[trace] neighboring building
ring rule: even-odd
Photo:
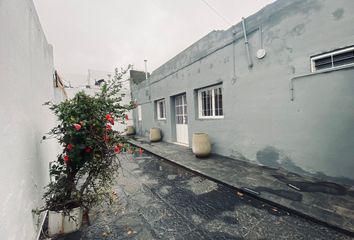
[[[69,99],[74,97],[79,91],[83,91],[89,95],[93,95],[99,91],[102,84],[106,83],[115,76],[114,74],[106,71],[94,70],[89,69],[87,76],[78,74],[64,74],[64,79],[67,84],[65,89],[68,94]],[[122,104],[129,104],[131,100],[131,94],[130,83],[127,77],[123,77],[120,82],[121,82],[121,90],[120,94],[123,94],[122,99]],[[125,130],[127,125],[133,125],[133,116],[132,112],[128,112],[128,121],[125,121],[125,124],[118,123],[121,121],[116,121],[113,129],[122,132],[126,131]]]
[[[44,214],[39,219],[37,215],[32,213],[32,209],[43,206],[43,200],[44,186],[49,183],[49,162],[55,160],[58,153],[58,146],[55,140],[41,141],[42,137],[56,124],[55,116],[43,103],[49,101],[60,102],[65,96],[62,84],[56,76],[53,65],[53,48],[48,43],[42,29],[32,0],[6,0],[0,2],[0,77],[1,81],[0,98],[1,103],[0,114],[0,150],[1,154],[0,181],[0,239],[36,239],[39,233]]]
[[[139,106],[134,112],[137,134],[148,136],[150,127],[159,127],[162,131],[164,141],[182,144],[191,147],[191,140],[193,132],[207,132],[211,138],[213,152],[234,158],[250,161],[272,167],[280,167],[302,174],[313,174],[318,177],[340,182],[352,183],[354,179],[354,19],[354,0],[278,0],[244,20],[245,27],[241,22],[225,31],[213,31],[155,70],[147,80],[132,81],[132,98],[137,100]]]
[[[64,85],[63,81],[57,71],[55,71],[54,74],[54,89],[55,87],[54,96],[54,102],[57,103],[58,103],[66,99],[68,99],[68,95],[65,89],[65,85]]]

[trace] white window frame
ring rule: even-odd
[[[221,92],[223,97],[223,89],[222,84],[219,85],[217,85],[200,89],[198,91],[198,115],[199,119],[220,119],[224,118],[224,109],[222,105],[222,107],[223,115],[217,116],[215,114],[215,93],[214,89],[218,89],[221,88]],[[203,116],[202,113],[202,91],[213,90],[212,93],[212,105],[211,111],[212,109],[212,115],[210,116]]]
[[[157,120],[166,120],[166,108],[165,99],[160,99],[162,100],[157,100],[156,103],[157,116]],[[160,115],[160,103],[162,103],[164,116],[162,118]]]
[[[142,110],[141,105],[139,105],[137,106],[138,114],[138,121],[142,121]]]
[[[354,45],[353,47],[349,47],[339,50],[332,51],[328,53],[323,54],[312,57],[311,58],[311,72],[316,72],[329,70],[343,67],[351,65],[353,65],[353,63],[351,63],[339,66],[334,66],[333,63],[333,56],[339,54],[351,51],[354,51]],[[324,69],[316,70],[315,63],[315,61],[324,58],[328,57],[331,56],[332,60],[332,67]]]

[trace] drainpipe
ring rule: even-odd
[[[248,67],[251,68],[253,67],[252,59],[251,59],[249,47],[249,43],[247,37],[245,23],[245,19],[243,16],[242,20],[243,30],[244,34],[245,44],[248,60]]]

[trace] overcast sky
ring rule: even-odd
[[[123,67],[133,63],[135,69],[144,69],[144,59],[148,59],[148,72],[152,71],[213,30],[224,30],[239,22],[242,16],[247,17],[275,0],[144,0],[34,0],[41,23],[49,43],[54,46],[54,60],[56,69],[63,73],[87,74],[88,69],[111,71],[116,67]],[[218,16],[207,4],[207,3],[219,12],[222,17]]]

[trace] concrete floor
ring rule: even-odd
[[[114,190],[117,197],[115,202],[110,205],[105,204],[90,211],[91,225],[84,227],[78,232],[66,236],[58,239],[64,240],[75,239],[191,239],[309,239],[352,239],[348,236],[334,230],[288,213],[265,203],[224,186],[191,173],[154,156],[144,153],[142,157],[129,155],[120,155],[122,169],[119,173]]]

